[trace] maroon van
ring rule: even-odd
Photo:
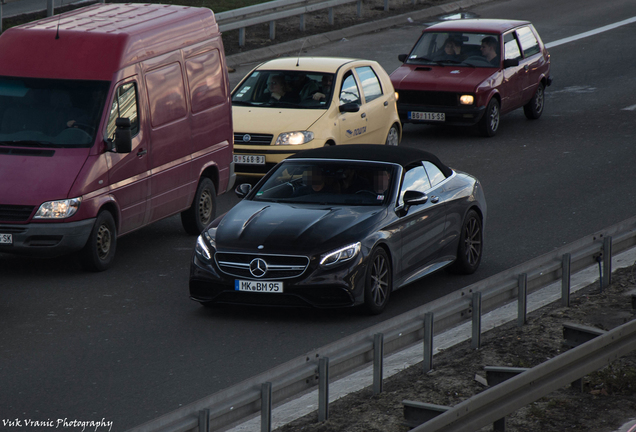
[[[224,192],[232,187],[234,180],[232,123],[229,85],[222,41],[213,13],[210,9],[156,4],[98,4],[9,29],[0,36],[0,252],[52,256],[78,251],[83,265],[89,270],[100,271],[110,267],[115,253],[117,237],[179,212],[186,232],[197,236],[214,217],[217,191]]]

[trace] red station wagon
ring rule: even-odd
[[[426,28],[410,52],[398,57],[404,63],[391,74],[391,81],[399,95],[398,108],[400,119],[403,123],[419,123],[453,125],[477,125],[484,136],[495,136],[499,125],[500,115],[522,107],[527,119],[539,119],[544,109],[544,89],[552,83],[550,72],[550,56],[533,25],[527,21],[488,19],[469,19],[439,23]]]

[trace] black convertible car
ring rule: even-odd
[[[240,184],[235,191],[243,200],[227,213],[214,221],[198,238],[191,265],[189,286],[191,298],[205,305],[217,303],[239,303],[257,305],[332,307],[364,305],[370,313],[379,314],[385,307],[392,291],[444,267],[465,274],[475,272],[482,258],[486,203],[481,185],[473,176],[449,168],[433,155],[413,148],[369,145],[346,145],[320,148],[299,153],[278,164],[252,188],[249,184]]]

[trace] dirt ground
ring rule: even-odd
[[[601,292],[597,282],[572,296],[569,309],[555,304],[529,314],[527,326],[517,328],[516,321],[482,334],[482,347],[478,350],[470,349],[470,340],[434,356],[432,372],[424,374],[420,363],[385,380],[383,393],[374,396],[371,387],[351,394],[330,404],[328,421],[317,422],[317,413],[310,414],[278,429],[279,432],[405,432],[409,430],[404,421],[402,400],[410,400],[448,406],[453,406],[488,388],[474,379],[476,374],[485,378],[484,366],[533,367],[567,350],[563,343],[563,322],[570,322],[610,330],[636,317],[636,311],[632,309],[631,294],[636,288],[636,265],[613,273],[612,284]],[[636,419],[636,351],[601,370],[583,378],[583,392],[569,386],[565,387],[529,405],[506,418],[506,431],[541,432],[585,431],[596,432],[611,432],[632,419]]]

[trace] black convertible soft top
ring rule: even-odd
[[[342,145],[328,146],[315,149],[306,150],[292,155],[287,159],[312,158],[321,158],[345,160],[354,160],[380,162],[385,162],[398,164],[406,168],[421,161],[429,161],[438,167],[443,173],[447,177],[451,175],[453,171],[447,166],[442,163],[435,155],[425,151],[411,147],[364,144],[356,144],[352,145]]]

